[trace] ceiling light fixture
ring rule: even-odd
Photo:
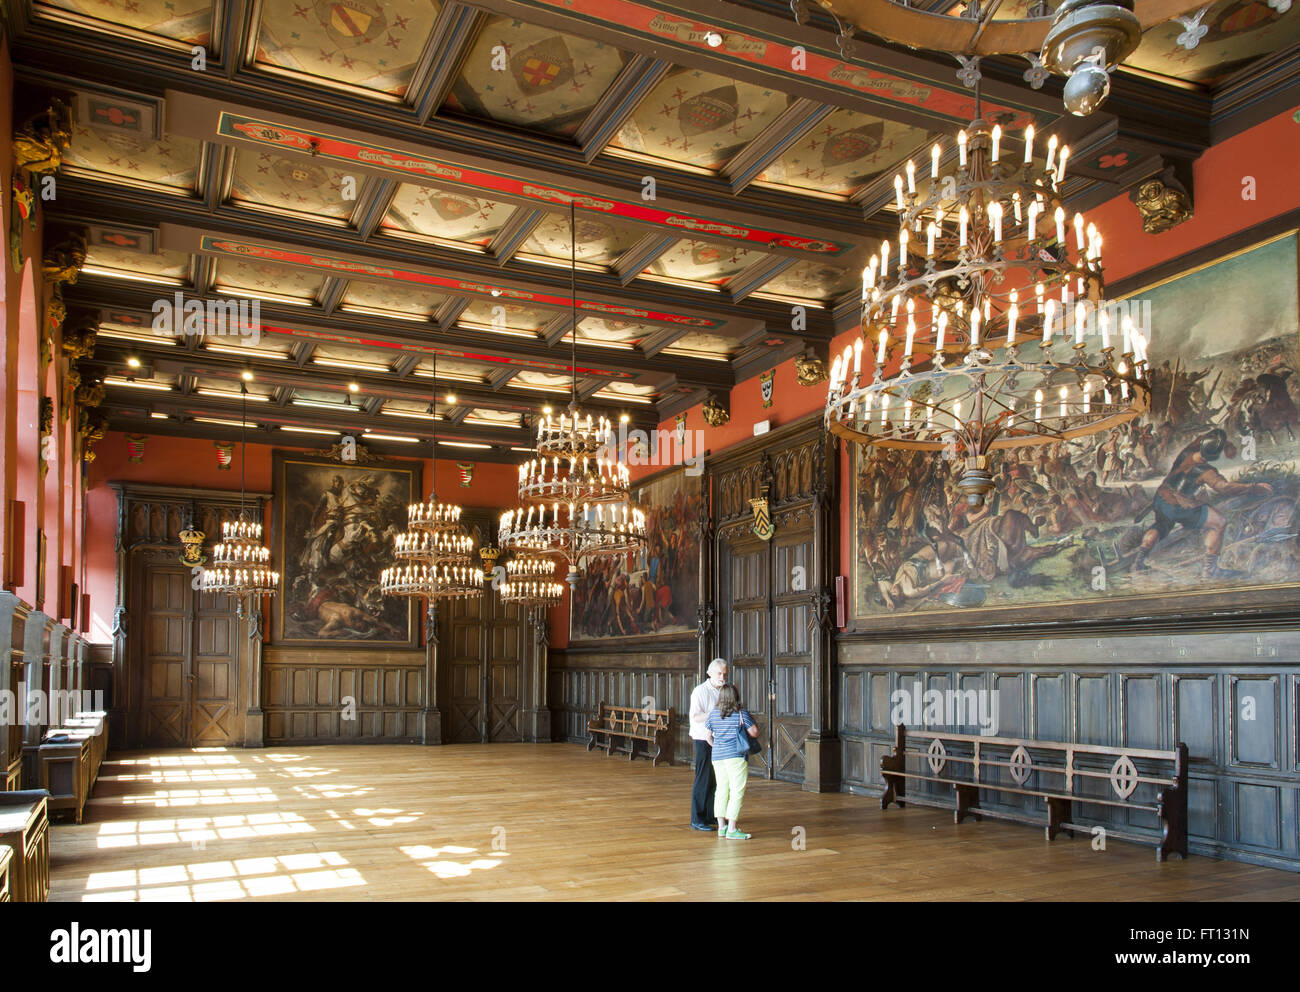
[[[977,117],[975,121],[957,135],[957,175],[939,179],[940,145],[932,147],[929,189],[918,193],[914,163],[895,179],[900,227],[896,249],[887,242],[863,271],[861,337],[832,362],[824,420],[830,432],[867,445],[933,451],[963,459],[965,471],[956,488],[977,507],[994,487],[988,452],[998,448],[1058,442],[1103,431],[1141,413],[1147,393],[1147,342],[1126,317],[1112,326],[1102,277],[1100,232],[1077,212],[1068,224],[1060,193],[1068,150],[1052,135],[1046,142],[1046,164],[1037,164],[1033,127],[1025,131],[1023,162],[1008,153],[1000,128]]]
[[[247,408],[247,385],[240,383],[245,402],[241,415],[241,478],[240,511],[238,520],[225,520],[222,524],[222,540],[213,549],[212,566],[204,569],[201,578],[201,588],[206,592],[226,594],[237,598],[237,615],[243,617],[246,602],[259,597],[275,594],[279,583],[279,574],[270,568],[271,551],[262,544],[262,523],[247,519],[245,503]]]

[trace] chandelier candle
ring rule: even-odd
[[[931,148],[931,182],[923,195],[916,190],[912,163],[894,180],[898,204],[898,265],[892,267],[889,241],[863,272],[861,336],[854,344],[854,375],[849,379],[849,352],[836,359],[828,384],[825,423],[833,433],[867,444],[938,452],[955,446],[965,461],[958,487],[971,505],[979,506],[993,487],[988,453],[1003,447],[1057,442],[1106,430],[1141,413],[1148,393],[1145,345],[1126,327],[1122,355],[1114,355],[1105,307],[1100,232],[1078,213],[1068,225],[1060,191],[1070,150],[1054,135],[1046,136],[1046,162],[1035,159],[1035,131],[1024,130],[1024,157],[1002,155],[1002,143],[1014,137],[980,118],[958,133],[956,175],[941,178],[942,143]],[[862,345],[875,342],[875,368],[860,372]],[[1043,420],[1043,396],[1055,393],[1049,424]],[[1054,338],[1058,305],[1065,334]],[[941,218],[955,215],[957,223],[945,229]],[[1020,301],[1032,289],[1034,303]],[[891,420],[890,407],[903,415]]]

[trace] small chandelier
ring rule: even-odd
[[[646,525],[644,511],[621,504],[563,504],[556,502],[549,507],[542,505],[506,511],[500,518],[498,542],[501,547],[540,555],[557,553],[569,562],[568,583],[576,582],[579,565],[587,559],[621,554],[641,549],[646,541]]]
[[[584,421],[576,414],[576,401],[569,409],[575,412],[572,418],[563,413],[554,419],[549,412],[539,420],[536,443],[537,457],[519,466],[518,497],[525,502],[564,502],[583,503],[624,500],[629,492],[630,478],[628,467],[616,457],[616,437],[611,423],[605,416],[595,421],[589,413]]]
[[[234,521],[224,521],[222,525],[222,540],[213,548],[213,565],[203,570],[200,582],[203,591],[230,595],[237,598],[237,609],[242,614],[245,600],[273,594],[278,590],[279,573],[269,568],[271,553],[262,543],[262,524],[247,519],[245,506],[247,383],[252,377],[251,372],[244,372],[240,383],[243,408],[241,416],[241,475],[240,518]]]
[[[420,563],[395,566],[384,569],[380,578],[381,591],[384,595],[422,597],[432,600],[478,597],[482,595],[484,575],[481,569],[465,565],[453,565]]]
[[[394,557],[403,563],[382,570],[380,578],[380,588],[383,595],[425,598],[431,604],[438,600],[481,596],[484,578],[482,569],[472,567],[473,539],[463,531],[460,522],[462,511],[460,506],[439,501],[436,494],[437,441],[436,436],[436,349],[432,357],[433,393],[431,439],[432,453],[430,495],[426,501],[408,505],[408,530],[394,537]]]
[[[1148,390],[1146,341],[1126,315],[1115,328],[1103,294],[1100,233],[1077,212],[1069,223],[1059,194],[1070,149],[1049,137],[1044,162],[1037,161],[1033,127],[1023,133],[1023,161],[1010,161],[1001,128],[978,118],[957,136],[957,174],[940,180],[941,145],[932,146],[929,188],[919,194],[913,161],[895,180],[900,235],[895,249],[886,241],[863,272],[861,337],[833,361],[825,412],[826,427],[837,435],[869,445],[946,452],[964,458],[965,471],[957,488],[977,507],[994,487],[987,454],[996,448],[1056,442],[1104,431],[1141,413]]]
[[[503,601],[530,607],[551,607],[559,604],[563,598],[564,586],[555,580],[555,561],[547,556],[525,553],[514,556],[506,565],[507,581],[500,586],[499,593]]]

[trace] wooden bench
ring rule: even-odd
[[[12,865],[13,849],[7,845],[0,845],[0,903],[8,903],[13,901],[11,880],[12,876]]]
[[[894,751],[881,758],[881,770],[886,787],[880,803],[883,810],[895,801],[901,809],[907,802],[953,810],[956,824],[968,816],[997,818],[1043,825],[1050,841],[1063,831],[1071,838],[1075,830],[1088,831],[1099,825],[1107,837],[1155,845],[1157,862],[1172,854],[1187,857],[1188,748],[1181,742],[1172,750],[1127,748],[911,730],[897,724]],[[1152,832],[1126,830],[1106,824],[1079,824],[1076,805],[1090,805],[1120,808],[1154,816]],[[1026,812],[981,808],[980,792],[1039,798],[1046,803],[1046,819]],[[934,796],[906,794],[908,779],[952,786],[953,802]]]
[[[616,706],[602,702],[597,717],[588,721],[587,728],[588,732],[587,751],[591,750],[601,742],[597,739],[603,734],[607,756],[615,752],[624,753],[623,746],[615,747],[616,742],[626,742],[626,752],[630,760],[634,760],[638,752],[638,743],[647,745],[645,756],[651,758],[654,767],[662,760],[671,764],[673,757],[674,718],[672,709],[649,710],[623,706]],[[653,755],[648,754],[648,749],[652,744],[655,750]]]
[[[10,865],[11,899],[16,902],[45,902],[49,892],[49,845],[47,793],[42,790],[0,792],[0,844],[11,848],[13,853]]]

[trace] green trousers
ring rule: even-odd
[[[745,757],[736,757],[712,762],[716,780],[715,803],[715,816],[720,819],[736,820],[741,809],[748,778],[748,763]]]

